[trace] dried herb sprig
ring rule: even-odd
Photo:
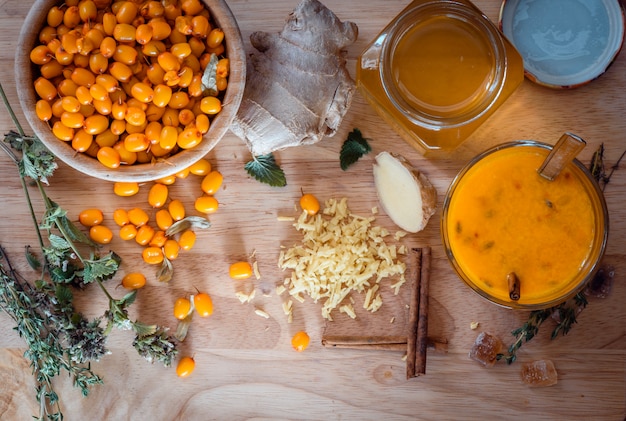
[[[622,153],[614,165],[610,169],[609,173],[607,174],[604,161],[604,144],[601,144],[598,148],[594,153],[592,157],[591,163],[589,168],[592,175],[598,183],[602,191],[604,191],[612,176],[614,172],[618,169],[621,162],[626,155],[626,150]]]
[[[538,334],[540,326],[548,319],[552,317],[557,320],[556,327],[552,330],[551,339],[555,339],[559,334],[566,335],[577,321],[576,317],[581,310],[587,305],[587,300],[583,293],[579,293],[569,300],[557,306],[542,310],[536,310],[531,312],[528,319],[521,327],[516,329],[511,332],[516,339],[509,347],[506,353],[498,354],[497,359],[506,361],[508,365],[512,363],[517,359],[517,352],[523,344],[529,341]]]
[[[0,84],[0,94],[18,130],[9,132],[0,147],[16,164],[43,256],[43,262],[26,246],[26,258],[31,267],[40,270],[40,277],[32,283],[27,281],[14,270],[3,250],[0,256],[0,306],[17,324],[16,329],[29,346],[24,356],[29,359],[38,384],[36,397],[41,406],[39,419],[63,420],[58,396],[50,380],[64,369],[73,376],[75,384],[86,397],[91,386],[102,382],[101,378],[92,372],[89,364],[108,352],[105,346],[107,336],[113,327],[134,330],[136,335],[133,345],[141,355],[151,362],[158,361],[169,367],[177,351],[174,338],[168,335],[166,328],[130,320],[127,309],[135,300],[136,290],[119,299],[112,298],[103,283],[115,275],[122,259],[112,251],[101,256],[98,247],[67,217],[67,213],[47,196],[44,187],[56,168],[54,157],[36,137],[25,135]],[[69,285],[83,286],[95,282],[109,299],[109,307],[102,318],[106,320],[106,329],[101,328],[101,319],[87,320],[73,308],[73,297]],[[27,184],[29,178],[37,188],[45,205],[44,219],[39,223],[34,211]],[[11,148],[21,153],[20,159]],[[85,246],[88,250],[88,256],[84,254]],[[45,242],[42,233],[46,234]]]

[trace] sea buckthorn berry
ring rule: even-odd
[[[190,172],[188,167],[186,168],[184,168],[176,173],[175,174],[176,178],[183,179],[187,178]]]
[[[218,76],[225,78],[228,76],[229,72],[229,67],[230,63],[228,58],[223,58],[218,61],[216,68],[217,77]]]
[[[82,0],[78,3],[79,15],[83,22],[94,21],[97,17],[97,8],[95,2],[91,0]]]
[[[177,143],[178,146],[183,149],[188,149],[192,148],[196,146],[202,142],[202,133],[194,126],[189,126],[182,131],[178,134]]]
[[[131,93],[134,98],[141,102],[146,103],[151,102],[154,98],[154,91],[152,87],[147,84],[142,82],[138,82],[133,85],[131,89]]]
[[[119,81],[122,82],[126,82],[130,80],[133,75],[132,71],[126,64],[119,62],[114,62],[109,65],[109,73]]]
[[[211,297],[207,293],[199,292],[193,296],[194,307],[198,314],[202,317],[207,317],[213,314],[213,305]]]
[[[99,134],[95,136],[95,141],[99,147],[109,146],[113,146],[118,140],[119,136],[114,134],[110,129],[108,129],[104,132]]]
[[[109,123],[108,117],[103,115],[95,114],[90,116],[85,119],[83,127],[87,133],[94,135],[100,134],[108,129]]]
[[[63,24],[68,28],[75,28],[79,24],[81,20],[78,7],[74,5],[67,7],[64,13],[63,20]]]
[[[172,88],[162,83],[155,86],[153,90],[153,96],[152,100],[155,105],[159,107],[166,107],[169,103],[172,97]]]
[[[93,135],[89,134],[82,129],[80,129],[75,132],[74,138],[72,140],[72,148],[78,152],[86,152],[91,146],[93,142]]]
[[[76,129],[83,127],[84,122],[85,118],[81,113],[77,112],[70,112],[64,111],[61,116],[61,122],[66,126],[71,128]]]
[[[215,213],[218,209],[219,205],[217,199],[212,196],[201,196],[196,199],[194,204],[196,211],[207,214]]]
[[[318,213],[320,206],[319,202],[315,196],[307,193],[302,195],[299,202],[302,209],[310,215],[314,215]]]
[[[95,242],[101,244],[106,244],[110,243],[113,237],[113,233],[109,228],[103,225],[95,225],[90,228],[89,233],[90,238]]]
[[[164,20],[152,20],[148,23],[152,28],[152,40],[159,41],[167,39],[170,36],[172,27],[171,29],[170,25]]]
[[[150,246],[143,249],[142,254],[143,259],[146,263],[155,265],[163,263],[164,257],[161,248],[157,247]]]
[[[133,196],[139,192],[139,184],[136,182],[114,182],[114,192],[117,196],[126,197]]]
[[[35,80],[34,84],[35,90],[39,97],[48,101],[52,101],[57,95],[57,88],[48,80],[42,77],[40,77]]]
[[[196,116],[195,123],[195,125],[199,132],[203,134],[207,133],[210,127],[210,121],[208,117],[204,114],[201,113]]]
[[[208,19],[204,16],[200,15],[193,16],[191,23],[192,25],[192,36],[203,39],[207,37],[211,27]],[[196,39],[195,37],[190,39]]]
[[[30,59],[34,64],[38,65],[42,65],[47,63],[51,61],[53,57],[53,55],[51,51],[47,45],[39,45],[35,47],[30,51]]]
[[[162,51],[157,57],[157,62],[165,72],[173,70],[176,71],[180,70],[180,62],[178,58],[172,53],[168,51]]]
[[[49,80],[62,75],[64,68],[65,67],[55,60],[49,62],[42,65],[40,69],[41,76]]]
[[[124,147],[127,151],[132,152],[138,152],[146,150],[150,146],[150,142],[147,138],[144,133],[134,133],[130,134],[124,138]]]
[[[89,87],[95,83],[95,75],[90,71],[84,68],[77,67],[73,71],[71,75],[71,80],[80,86],[84,86]]]
[[[189,376],[194,371],[195,367],[195,360],[191,357],[185,356],[180,359],[177,365],[176,369],[176,373],[178,377],[184,378]]]
[[[133,225],[129,223],[121,227],[119,231],[119,236],[121,239],[126,241],[134,239],[136,236],[138,231],[136,227]]]
[[[203,6],[200,0],[183,0],[179,3],[183,11],[188,15],[196,15],[202,12],[203,10]]]
[[[71,141],[74,136],[74,129],[66,126],[60,121],[57,121],[53,124],[52,131],[55,136],[61,140],[66,141]]]
[[[116,41],[120,42],[131,43],[135,42],[136,38],[136,29],[133,25],[129,24],[121,23],[116,24],[113,32],[113,36]]]
[[[168,175],[170,176],[163,177],[155,181],[158,183],[166,185],[172,185],[176,182],[176,178],[178,178],[174,175]],[[154,144],[153,147],[155,146]]]
[[[143,209],[139,208],[133,208],[127,211],[130,223],[131,223],[137,227],[140,227],[146,224],[149,220],[149,215]]]
[[[125,117],[125,121],[129,124],[133,126],[141,126],[146,123],[146,114],[141,108],[137,107],[133,107],[129,106],[126,111]]]
[[[165,150],[169,150],[173,149],[176,145],[178,140],[178,131],[175,126],[168,125],[164,125],[162,128],[159,141],[159,145]]]
[[[160,230],[166,231],[173,223],[173,219],[167,209],[160,209],[156,212],[155,217],[156,223]]]
[[[168,206],[168,210],[171,216],[174,221],[178,221],[184,219],[186,212],[183,204],[179,199],[175,199],[171,201],[170,202]]]
[[[144,224],[145,225],[138,226],[137,233],[135,240],[138,244],[144,246],[149,244],[155,234],[155,230],[150,225]]]
[[[167,237],[164,230],[159,230],[154,233],[154,235],[148,244],[149,246],[162,248],[167,240]]]
[[[141,288],[145,286],[146,282],[146,277],[142,273],[136,272],[132,272],[134,273],[129,273],[124,276],[122,280],[122,286],[127,289],[133,290]]]
[[[121,162],[119,153],[111,147],[103,147],[98,150],[97,154],[97,158],[100,163],[109,168],[114,169],[118,168],[120,166]]]
[[[115,15],[118,23],[131,24],[137,15],[139,10],[137,6],[134,2],[130,1],[122,1]]]
[[[142,45],[144,45],[151,41],[153,36],[153,27],[148,24],[142,24],[137,26],[136,35],[136,42]]]
[[[181,297],[176,300],[174,304],[174,315],[177,319],[182,320],[186,318],[190,314],[191,310],[191,302],[188,298]]]
[[[203,192],[204,192],[208,195],[212,195],[216,193],[222,185],[223,181],[223,177],[221,173],[217,170],[213,170],[208,173],[204,178],[201,184],[201,188]]]
[[[182,42],[184,43],[179,43],[173,44],[170,48],[170,52],[181,61],[186,57],[190,55],[191,53],[191,49],[190,45],[186,42]]]
[[[154,183],[151,187],[148,194],[148,203],[154,208],[160,208],[165,205],[168,198],[169,191],[167,186],[159,183]]]
[[[244,261],[240,261],[234,263],[230,265],[229,270],[229,275],[232,279],[241,280],[247,279],[251,277],[253,273],[252,267],[249,262]]]
[[[205,176],[209,173],[211,172],[211,165],[209,161],[203,158],[199,160],[190,166],[189,165],[189,170],[192,174],[200,176]]]
[[[128,66],[135,64],[137,60],[138,54],[137,50],[133,47],[127,44],[119,44],[117,47],[115,52],[112,58],[116,61],[127,65]]]
[[[163,246],[163,252],[165,257],[169,260],[174,260],[178,257],[179,253],[180,247],[177,241],[172,239],[168,239]]]
[[[89,67],[91,71],[95,74],[100,75],[105,73],[108,69],[109,62],[107,57],[100,53],[98,53],[89,55]]]
[[[223,39],[224,41],[224,33],[222,29],[218,28],[213,28],[209,33],[207,37],[207,46],[210,48],[217,48],[220,44],[221,46]]]
[[[52,108],[49,102],[45,100],[41,99],[39,100],[38,100],[35,107],[36,113],[39,119],[46,122],[50,120],[52,117]]]
[[[47,16],[47,24],[52,27],[56,27],[60,25],[63,21],[64,12],[61,8],[57,6],[54,6],[48,11]]]
[[[128,213],[125,209],[117,208],[113,213],[113,219],[116,224],[121,227],[126,225],[130,223],[129,216],[128,218]]]
[[[196,235],[194,231],[193,231],[189,229],[184,231],[183,231],[178,240],[179,245],[182,250],[187,251],[191,250],[195,244],[196,239]]]
[[[79,221],[82,225],[86,227],[90,227],[101,224],[104,220],[104,216],[101,210],[94,208],[89,208],[91,209],[86,209],[79,213]]]
[[[105,87],[104,86],[97,83],[94,83],[94,84],[90,86],[89,91],[90,94],[93,99],[99,101],[103,101],[107,99],[110,101],[109,93]]]
[[[208,96],[203,98],[202,97],[200,108],[205,114],[212,115],[219,113],[221,110],[221,102],[218,97]]]
[[[291,342],[292,346],[296,351],[301,352],[305,350],[308,346],[310,342],[310,338],[308,334],[304,331],[300,331],[293,335]]]

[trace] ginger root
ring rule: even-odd
[[[424,174],[411,167],[403,157],[386,152],[381,152],[376,156],[373,168],[374,181],[380,204],[385,212],[396,225],[405,231],[413,233],[423,230],[431,217],[436,212],[437,194],[435,189]]]
[[[341,50],[356,41],[358,29],[355,23],[340,21],[334,13],[317,0],[303,0],[288,17],[282,32],[275,34],[256,32],[250,36],[251,44],[258,52],[253,52],[248,58],[247,80],[240,108],[230,128],[232,132],[245,141],[253,156],[259,156],[292,146],[316,143],[326,136],[334,136],[350,104],[356,87],[346,68],[346,63]]]

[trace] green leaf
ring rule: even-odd
[[[90,283],[100,279],[100,281],[110,279],[117,271],[121,262],[121,258],[113,252],[109,252],[108,254],[97,260],[84,260],[83,279],[83,283]]]
[[[282,187],[286,186],[286,178],[283,171],[276,162],[273,154],[269,152],[269,154],[257,156],[252,160],[245,164],[245,169],[249,175],[253,177],[258,181],[274,187]]]
[[[25,248],[25,252],[26,260],[30,267],[35,270],[40,268],[41,267],[41,263],[35,254],[30,251],[30,246],[26,246]]]
[[[363,138],[361,131],[356,128],[351,132],[349,133],[347,138],[343,144],[340,153],[340,165],[342,170],[347,170],[351,165],[355,163],[364,155],[371,151],[371,147],[365,138]]]
[[[137,335],[137,336],[142,337],[148,336],[149,335],[154,335],[157,331],[159,326],[155,325],[150,325],[137,321],[133,323],[133,329]]]

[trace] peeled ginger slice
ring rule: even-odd
[[[411,167],[403,157],[386,152],[381,152],[376,157],[373,166],[374,181],[380,204],[385,212],[398,227],[408,232],[415,233],[424,229],[430,218],[436,211],[437,198],[435,189],[424,174]]]

